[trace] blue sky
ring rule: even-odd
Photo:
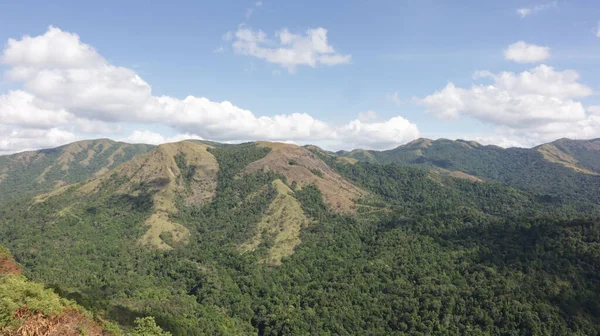
[[[310,115],[311,121],[292,119],[281,125],[274,119],[256,123],[261,128],[308,127],[287,132],[261,132],[224,128],[222,119],[215,121],[211,113],[220,114],[219,106],[186,110],[190,119],[160,123],[161,112],[166,120],[184,112],[165,107],[169,112],[153,110],[153,118],[130,114],[151,114],[131,111],[147,109],[147,103],[126,104],[128,108],[115,112],[111,93],[90,98],[94,105],[74,104],[56,98],[83,95],[85,90],[75,85],[94,85],[88,81],[67,86],[59,93],[34,88],[32,76],[16,78],[9,71],[33,67],[39,72],[57,68],[56,54],[42,55],[34,63],[22,60],[41,49],[28,49],[7,60],[9,46],[5,44],[2,68],[6,73],[1,83],[0,114],[0,153],[54,145],[76,139],[103,136],[130,141],[161,142],[189,135],[223,141],[254,140],[258,138],[319,144],[332,149],[352,147],[391,148],[417,137],[467,138],[507,146],[529,146],[563,137],[600,137],[600,127],[596,127],[598,108],[600,41],[598,34],[600,6],[596,1],[278,1],[254,1],[181,1],[175,2],[125,1],[82,2],[68,1],[12,1],[0,3],[0,40],[23,42],[23,36],[45,37],[50,26],[78,37],[78,46],[90,46],[111,66],[127,68],[146,82],[153,97],[168,96],[182,101],[188,95],[218,103],[229,101],[237,108],[249,111],[257,118],[297,114]],[[266,55],[270,49],[287,49],[276,34],[285,29],[298,40],[305,38],[309,29],[325,28],[327,46],[335,50],[326,54],[349,58],[345,61],[307,65],[299,62],[291,72],[288,63]],[[520,40],[526,44],[516,57],[534,58],[528,61],[508,59],[505,51]],[[21,108],[46,121],[41,125],[14,117]],[[264,32],[267,42],[246,41],[236,35],[244,31],[254,34]],[[34,106],[24,105],[10,94],[23,91]],[[493,92],[474,91],[472,85],[493,86]],[[473,73],[486,70],[490,75],[474,80]],[[514,80],[500,78],[501,72],[514,73]],[[526,72],[537,78],[532,85]],[[578,73],[574,80],[567,70]],[[90,70],[99,64],[85,64]],[[51,116],[64,112],[62,119]],[[304,51],[299,43],[296,52]],[[209,116],[193,117],[204,112]],[[528,49],[527,45],[545,49]]]

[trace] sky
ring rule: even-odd
[[[286,1],[104,1],[100,2],[7,0],[0,3],[0,154],[57,146],[82,139],[109,138],[120,141],[156,144],[192,138],[229,142],[265,140],[316,144],[330,150],[359,148],[390,149],[420,137],[466,139],[507,147],[530,147],[564,137],[582,139],[600,137],[600,3],[592,0],[537,1],[521,0],[495,1],[374,0]]]

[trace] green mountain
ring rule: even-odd
[[[548,149],[502,149],[464,141],[421,140],[387,152],[358,151],[331,153],[317,147],[261,142],[222,146],[214,143],[186,141],[158,146],[110,168],[77,180],[59,179],[70,185],[50,190],[31,183],[31,192],[0,204],[0,244],[9,248],[30,280],[44,283],[57,294],[126,329],[134,328],[136,319],[149,316],[174,335],[357,335],[594,335],[600,333],[600,204],[596,197],[599,176],[593,173],[593,155],[588,147],[575,144],[554,144],[552,160]],[[552,175],[554,186],[546,186]]]
[[[600,201],[600,179],[596,178],[600,171],[600,140],[573,140],[563,139],[530,149],[520,148],[503,148],[495,146],[485,146],[473,141],[439,139],[431,140],[422,138],[388,151],[376,151],[354,150],[349,152],[341,151],[336,155],[373,163],[392,163],[409,166],[425,168],[441,174],[461,178],[478,179],[489,181],[501,182],[514,187],[554,197],[576,199],[582,201],[589,200],[595,202]]]
[[[83,181],[105,172],[121,163],[129,160],[136,155],[148,151],[153,146],[141,144],[130,144],[104,139],[77,142],[56,148],[25,152],[0,157],[0,192],[1,197],[0,204],[6,201],[24,196],[31,196],[40,192],[49,191],[66,185]]]

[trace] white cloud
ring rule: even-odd
[[[164,125],[170,127],[177,133],[224,141],[251,140],[331,141],[342,144],[360,140],[376,145],[387,144],[398,145],[418,132],[416,126],[399,117],[380,123],[353,121],[345,125],[332,125],[304,113],[283,114],[274,116],[259,116],[228,101],[214,102],[206,98],[190,96],[183,99],[166,96],[153,96],[151,87],[132,70],[110,64],[90,46],[81,42],[77,35],[50,26],[46,34],[35,37],[25,37],[21,40],[10,40],[1,57],[8,67],[7,76],[16,83],[22,83],[23,89],[0,94],[0,127],[10,130],[4,140],[13,149],[36,147],[32,141],[7,139],[22,139],[26,128],[47,129],[38,133],[40,137],[49,136],[62,139],[72,139],[85,132],[99,135],[117,132],[127,123]],[[272,54],[266,53],[271,60],[279,62],[289,69],[302,64],[334,64],[339,56],[327,42],[325,29],[321,28],[307,32],[307,36],[296,35],[284,30],[279,33],[281,47]],[[235,37],[261,44],[267,40],[263,33],[239,30]],[[161,138],[149,133],[139,132],[129,136],[155,143],[170,138]],[[279,53],[291,52],[290,58],[277,58]],[[368,140],[367,134],[373,134],[375,140]],[[302,56],[295,55],[305,51],[309,54]],[[66,132],[72,136],[67,136],[58,132]],[[25,54],[35,52],[35,57]],[[66,54],[60,55],[62,49]]]
[[[552,67],[541,65],[533,69],[517,74],[509,72],[505,72],[495,75],[487,73],[495,83],[491,85],[474,84],[469,90],[457,87],[452,83],[448,83],[444,89],[424,98],[419,102],[427,107],[428,111],[442,118],[455,118],[462,113],[490,123],[515,127],[526,127],[536,124],[541,124],[552,121],[569,121],[580,120],[585,114],[582,104],[571,99],[592,95],[592,91],[589,87],[577,82],[579,75],[573,71],[556,72]]]
[[[526,140],[528,139],[516,138],[513,136],[507,136],[500,134],[493,135],[476,136],[472,138],[475,141],[480,143],[484,145],[493,145],[505,148],[516,147],[527,148],[532,147],[536,145],[535,143],[530,143]]]
[[[35,149],[55,147],[76,141],[81,140],[81,138],[67,131],[54,128],[46,130],[42,129],[25,129],[15,130],[0,125],[0,155],[13,153],[19,151],[31,150]]]
[[[593,114],[591,115],[596,115],[600,116],[600,105],[595,105],[593,106],[589,106],[587,109],[588,113]]]
[[[219,47],[213,50],[213,53],[220,54],[224,53],[225,50],[224,49],[222,46]]]
[[[67,124],[73,117],[64,109],[54,110],[45,109],[41,108],[35,104],[35,97],[27,92],[20,90],[16,91],[11,91],[6,94],[0,96],[0,123],[7,125],[18,125],[30,128],[51,128],[55,126]]]
[[[307,30],[304,36],[297,34],[290,33],[287,29],[282,29],[275,34],[279,41],[270,40],[265,33],[259,30],[257,31],[242,27],[235,32],[235,39],[233,43],[234,50],[239,54],[251,56],[266,60],[267,62],[277,64],[285,68],[291,73],[295,72],[297,66],[305,65],[306,66],[314,67],[318,64],[328,65],[329,66],[349,63],[351,60],[351,55],[345,55],[337,53],[327,40],[327,30],[321,27]]]
[[[516,10],[517,15],[518,15],[522,18],[524,18],[532,14],[536,14],[542,12],[552,9],[557,9],[558,7],[558,1],[552,1],[552,2],[541,4],[528,8],[520,8]]]
[[[347,141],[346,148],[353,148],[364,147],[378,149],[389,149],[413,140],[419,137],[419,132],[416,126],[402,117],[395,117],[383,122],[367,123],[357,120],[352,121],[339,129],[340,136]]]
[[[73,68],[94,66],[102,64],[106,61],[89,45],[81,43],[79,36],[75,34],[65,33],[56,27],[50,26],[45,34],[36,37],[24,36],[21,40],[9,39],[3,54],[0,60],[4,63],[15,67],[24,68]]]
[[[505,59],[513,61],[519,63],[535,63],[543,61],[550,57],[550,48],[531,44],[528,44],[523,41],[520,41],[510,45],[504,52]]]
[[[358,120],[362,121],[360,122],[365,122],[377,119],[377,113],[374,111],[370,110],[370,111],[358,113]]]
[[[600,37],[600,23],[599,23],[596,30],[596,36],[599,37]]]
[[[600,116],[591,114],[580,120],[571,122],[552,122],[534,127],[518,129],[507,127],[500,127],[496,128],[493,134],[486,135],[482,137],[476,137],[475,140],[487,144],[493,144],[505,147],[532,147],[544,143],[550,142],[560,138],[583,139],[597,138],[600,137]]]
[[[185,133],[179,134],[172,136],[166,137],[158,133],[153,132],[149,131],[133,131],[132,133],[121,140],[130,143],[139,143],[159,145],[164,143],[175,142],[192,139],[203,140],[203,138],[199,136],[193,134]]]
[[[457,118],[461,115],[466,115],[497,127],[495,139],[504,143],[514,140],[522,144],[538,144],[545,141],[550,141],[560,137],[593,136],[600,135],[600,128],[596,123],[598,117],[587,114],[581,102],[574,100],[592,95],[592,89],[578,82],[580,76],[573,70],[557,71],[553,68],[545,65],[541,65],[530,70],[521,73],[503,72],[496,75],[486,71],[477,73],[475,78],[490,77],[494,83],[490,85],[475,84],[469,89],[457,87],[452,83],[448,83],[445,88],[417,101],[425,106],[427,111],[441,118]],[[595,111],[592,106],[588,111]]]

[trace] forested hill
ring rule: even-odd
[[[48,183],[12,177],[21,174],[41,175],[43,171],[9,170],[4,182],[29,188],[22,193],[0,189],[0,245],[9,248],[27,277],[124,330],[135,330],[136,321],[151,316],[157,324],[174,335],[597,335],[600,331],[600,209],[593,146],[559,142],[529,150],[482,147],[475,143],[421,140],[393,151],[412,151],[413,159],[352,158],[315,147],[265,142],[228,145],[191,140],[138,149],[139,154],[81,176],[71,177],[83,155],[69,161],[67,170],[48,168],[64,186],[53,189]],[[518,170],[527,184],[521,186],[515,178]],[[490,157],[503,166],[491,169]],[[385,152],[365,152],[361,155],[378,156]],[[546,186],[552,175],[554,186]],[[93,156],[102,157],[102,149]]]
[[[25,196],[31,196],[40,192],[52,190],[68,184],[84,181],[94,176],[99,175],[141,153],[148,151],[154,146],[139,144],[130,144],[104,139],[77,142],[56,148],[24,152],[12,155],[0,156],[0,204],[7,200]]]
[[[374,163],[390,163],[425,168],[441,174],[459,177],[501,182],[522,189],[551,195],[556,197],[569,196],[600,200],[600,178],[600,139],[588,140],[576,140],[562,139],[530,149],[522,148],[503,148],[495,146],[485,146],[473,141],[439,139],[435,140],[422,138],[388,151],[377,151],[357,150],[336,152],[338,156]]]

